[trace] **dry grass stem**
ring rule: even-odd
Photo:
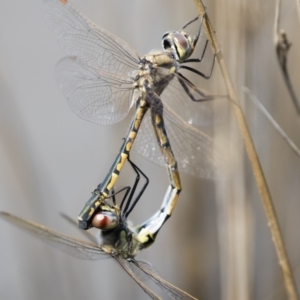
[[[204,6],[201,0],[193,0],[199,13],[203,18],[203,26],[212,48],[214,52],[227,88],[228,93],[232,103],[232,108],[236,117],[238,125],[252,168],[253,172],[260,195],[263,202],[268,224],[270,228],[274,244],[277,252],[278,260],[282,270],[286,291],[287,291],[288,299],[293,300],[298,299],[296,287],[284,244],[280,230],[272,200],[260,163],[259,159],[257,154],[246,122],[238,100],[223,57],[222,52],[219,47],[217,40]]]
[[[293,141],[292,141],[281,127],[274,119],[265,108],[252,92],[246,87],[243,87],[243,91],[249,96],[249,98],[264,115],[269,121],[275,129],[286,142],[296,155],[300,158],[300,150]]]
[[[300,0],[296,0],[297,9],[299,22],[300,22]]]
[[[279,29],[280,18],[280,14],[281,0],[278,0],[276,6],[275,12],[274,29],[274,41],[278,60],[284,80],[298,115],[300,115],[300,104],[295,93],[289,74],[288,70],[287,65],[288,52],[292,44],[288,39],[287,34],[283,29]],[[298,6],[300,5],[298,0]]]

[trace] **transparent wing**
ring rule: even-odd
[[[6,212],[0,212],[0,217],[8,222],[29,233],[41,240],[59,248],[61,250],[78,258],[90,260],[98,260],[102,258],[111,257],[111,256],[103,247],[90,243],[76,239],[70,237],[54,231],[44,226],[24,219]],[[139,263],[134,260],[130,260],[135,262],[134,265],[146,274],[157,284],[171,295],[175,299],[196,299],[162,279],[147,268],[147,264]],[[128,274],[151,298],[157,300],[162,299],[154,293],[134,274],[134,270],[132,270],[131,262],[126,261],[122,258],[115,256],[114,257]],[[63,215],[72,225],[75,222],[67,216]]]
[[[224,120],[224,110],[229,109],[229,102],[225,95],[211,95],[195,86],[188,81],[182,78],[176,73],[174,78],[163,92],[161,96],[162,101],[174,110],[176,114],[180,115],[183,120],[190,125],[197,128],[203,128],[208,127],[217,122]],[[214,99],[212,100],[196,102],[191,99],[188,93],[195,99],[203,99],[213,97]],[[179,79],[186,85],[187,93],[180,83]]]
[[[134,265],[131,261],[124,260],[123,258],[117,257],[115,255],[114,259],[115,258],[121,266],[136,283],[153,299],[161,299],[154,293],[144,284],[139,271],[142,271],[145,276],[150,277],[152,279],[149,274],[155,274],[152,276],[156,276],[156,278],[160,278],[159,276],[154,273],[154,268],[148,263],[140,261],[138,262],[134,260],[135,261]],[[70,224],[77,227],[77,222],[68,216],[68,215],[61,213],[62,217],[67,220]],[[84,233],[87,234],[88,238],[92,241],[95,241],[95,237],[89,234],[85,231],[80,230]],[[193,298],[182,298],[185,299],[195,299]],[[162,283],[165,280],[161,280]],[[173,285],[168,284],[171,286]]]
[[[228,101],[224,96],[217,97],[213,100],[198,102],[192,101],[180,83],[177,74],[163,92],[161,98],[163,105],[163,115],[165,124],[165,128],[170,141],[171,146],[178,164],[180,171],[199,177],[210,178],[216,178],[222,176],[221,167],[222,154],[220,150],[213,141],[212,137],[199,128],[214,124],[215,120],[224,120],[225,113],[229,106]],[[151,115],[148,113],[144,118],[135,143],[135,150],[148,159],[163,166],[165,165],[164,159],[160,151],[152,126]],[[189,81],[183,80],[190,94],[196,99],[203,99],[203,92],[196,88]]]
[[[109,257],[111,256],[100,246],[73,238],[60,233],[54,231],[44,226],[21,218],[12,214],[4,212],[0,212],[0,217],[23,230],[24,230],[41,240],[59,248],[61,250],[78,258],[88,260],[97,260]]]
[[[164,108],[163,113],[166,131],[180,171],[190,174],[197,177],[212,178],[216,178],[222,176],[220,160],[221,160],[221,153],[216,147],[211,137],[200,130],[192,126],[183,120],[168,104],[164,103]],[[166,165],[165,164],[164,158],[161,154],[153,128],[150,113],[147,113],[143,120],[142,124],[137,136],[134,149],[140,154],[152,161],[162,166]]]
[[[150,279],[152,280],[160,287],[170,295],[173,299],[192,300],[197,300],[196,298],[190,295],[184,291],[173,285],[162,278],[153,272],[149,269],[148,270],[147,264],[141,263],[133,259],[132,258],[131,262],[142,271],[149,276]]]
[[[112,73],[127,76],[132,69],[138,69],[139,55],[128,44],[119,38],[99,27],[82,14],[66,0],[44,0],[44,10],[45,18],[62,47],[70,57],[77,57],[80,62],[85,65],[93,68],[96,70],[105,70]]]
[[[77,220],[76,220],[72,218],[66,214],[64,213],[60,213],[60,214],[71,226],[76,227],[81,234],[82,235],[88,239],[89,239],[90,242],[97,245],[98,243],[96,237],[88,231],[83,230],[79,229]]]
[[[132,270],[132,264],[127,261],[121,258],[117,257],[115,257],[115,258],[121,266],[134,281],[143,289],[146,294],[148,294],[151,299],[157,300],[161,300],[162,299],[158,296],[147,287],[135,274],[134,270]],[[140,269],[142,268],[137,267]]]
[[[62,92],[67,99],[70,107],[77,115],[86,120],[99,124],[106,125],[115,123],[121,120],[127,115],[132,103],[133,88],[132,81],[125,79],[118,75],[95,69],[86,65],[81,64],[75,57],[71,58],[67,57],[59,61],[56,67],[57,81]]]

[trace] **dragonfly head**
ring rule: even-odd
[[[191,56],[194,50],[194,38],[185,32],[181,30],[181,31],[166,32],[163,36],[162,39],[162,45],[163,49],[167,52],[170,51],[173,56],[175,60],[182,62]]]

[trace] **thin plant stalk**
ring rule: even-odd
[[[300,0],[296,0],[297,8],[298,16],[298,20],[300,23]]]
[[[279,29],[280,18],[280,14],[281,0],[277,0],[275,12],[274,29],[274,42],[277,56],[280,67],[283,77],[285,83],[298,115],[300,115],[300,104],[293,87],[290,76],[288,70],[287,64],[288,56],[288,52],[292,44],[288,39],[287,34],[283,29]],[[297,0],[298,7],[300,0]]]
[[[275,248],[277,253],[279,264],[282,270],[285,286],[289,300],[297,300],[298,298],[295,282],[288,259],[282,236],[277,219],[273,203],[262,169],[259,159],[257,154],[244,116],[231,80],[221,51],[219,47],[217,39],[204,6],[201,0],[194,0],[195,5],[200,15],[203,19],[203,26],[214,53],[216,54],[216,59],[218,63],[227,88],[228,93],[232,104],[232,106],[245,147],[251,164],[254,176],[263,204],[273,240]]]
[[[288,145],[299,158],[300,158],[300,150],[296,145],[289,137],[281,127],[274,119],[269,113],[266,109],[257,98],[247,87],[243,87],[243,91],[248,95],[250,100],[255,104],[268,120],[272,125],[274,128],[280,135],[285,141]]]

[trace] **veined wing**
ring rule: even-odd
[[[54,246],[60,247],[59,249],[80,259],[95,260],[112,256],[103,247],[90,243],[76,239],[70,237],[52,230],[44,226],[24,219],[6,212],[0,212],[0,216],[1,218],[40,239]],[[152,272],[143,265],[134,260],[136,266],[146,274],[163,289],[167,291],[171,295],[189,295],[164,280]],[[134,273],[134,272],[130,266],[132,263],[116,256],[114,257],[129,275],[152,299],[161,300],[161,298],[151,291]],[[177,299],[196,299],[191,296],[187,298],[174,298]],[[73,221],[68,217],[64,216],[72,225]]]
[[[221,175],[220,162],[218,156],[218,152],[215,148],[215,145],[211,137],[200,130],[188,124],[177,114],[170,108],[168,104],[164,104],[164,108],[163,112],[165,128],[173,151],[179,167],[180,171],[199,177],[210,178],[216,178]],[[165,166],[164,158],[161,154],[153,128],[150,113],[148,112],[144,118],[136,139],[134,149],[140,154],[152,161],[162,166]]]
[[[59,249],[78,258],[88,260],[98,260],[109,257],[111,255],[106,252],[104,248],[100,246],[73,238],[70,237],[52,230],[44,226],[24,219],[6,212],[0,212],[0,217],[12,224],[26,231],[45,242],[49,243],[54,246],[59,247]]]
[[[177,299],[188,300],[197,300],[197,299],[184,291],[173,285],[162,278],[147,268],[146,264],[141,263],[133,259],[130,261],[143,272],[148,275],[148,277],[152,280],[160,287],[165,291],[174,299],[179,300]]]
[[[75,57],[68,57],[59,61],[56,67],[57,80],[60,88],[67,100],[71,109],[79,116],[84,119],[99,124],[106,125],[116,123],[126,116],[133,102],[133,83],[128,77],[127,79],[117,74],[113,74],[102,70],[98,70],[88,65],[84,65]]]
[[[105,70],[112,73],[127,76],[132,69],[138,69],[139,55],[124,41],[105,30],[99,27],[82,14],[66,0],[44,0],[44,5],[45,17],[53,32],[62,47],[70,57],[75,57],[83,64],[97,69]]]
[[[150,267],[149,269],[149,264],[142,262],[134,260],[127,261],[122,258],[116,256],[114,257],[121,266],[136,283],[153,299],[162,299],[159,297],[147,287],[139,277],[136,271],[139,271],[133,269],[132,266],[133,262],[136,267],[153,280],[161,287],[165,290],[170,294],[169,289],[172,289],[173,293],[177,292],[177,291],[183,294],[188,294],[172,285],[164,280],[154,273]],[[75,221],[67,215],[62,213],[62,217],[68,221],[72,225],[78,228],[76,220]],[[83,234],[88,237],[91,241],[95,242],[95,237],[90,234],[86,231],[81,230]],[[190,298],[174,298],[177,299],[196,299],[192,297]]]
[[[173,151],[179,167],[180,171],[199,177],[210,178],[217,178],[222,174],[221,170],[222,160],[221,152],[213,141],[211,137],[199,128],[199,123],[203,125],[203,119],[206,124],[213,123],[214,112],[213,105],[220,105],[223,109],[228,106],[228,100],[224,98],[202,102],[195,102],[190,99],[176,77],[170,83],[162,94],[161,97],[163,105],[163,115],[166,131]],[[134,149],[140,154],[150,160],[163,166],[165,165],[164,157],[161,154],[153,128],[149,111],[144,118],[137,136]],[[201,98],[200,91],[196,89],[186,80],[185,83],[195,98]]]
[[[71,226],[77,228],[79,232],[87,238],[88,238],[90,242],[96,245],[98,244],[96,237],[91,233],[89,232],[91,231],[86,231],[79,229],[78,225],[78,221],[72,218],[66,214],[64,213],[60,213],[60,214]]]
[[[223,119],[226,114],[224,111],[229,108],[229,101],[225,95],[218,96],[209,94],[209,96],[206,91],[201,90],[193,85],[188,81],[181,77],[176,73],[174,78],[169,84],[163,92],[161,98],[164,104],[168,104],[172,109],[177,114],[187,123],[192,126],[197,128],[202,127],[210,126]],[[204,94],[209,97],[211,96],[214,98],[213,100],[201,101],[196,102],[191,99],[178,80],[181,80],[184,84],[189,93],[196,99],[201,99],[205,98]]]
[[[121,266],[136,283],[143,289],[145,293],[149,295],[149,297],[155,300],[160,300],[162,299],[153,292],[137,277],[132,269],[132,268],[130,265],[132,264],[122,258],[116,257],[115,258]],[[137,267],[140,269],[142,268]]]

